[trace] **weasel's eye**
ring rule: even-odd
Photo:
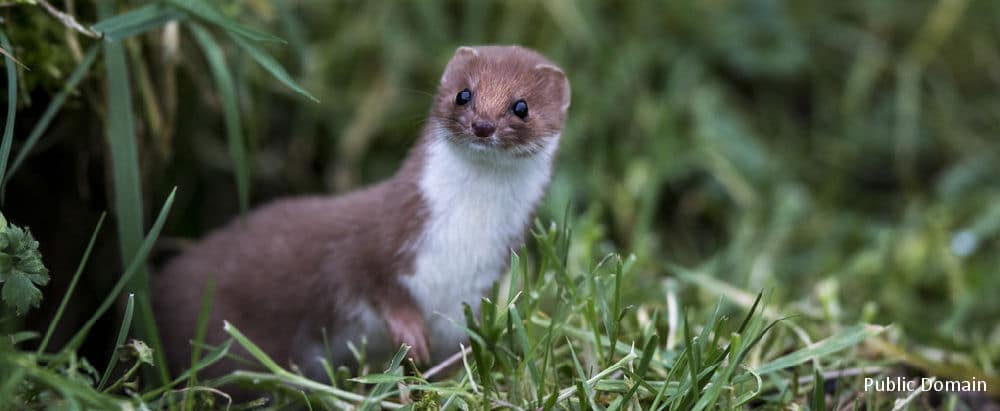
[[[471,91],[467,88],[459,92],[456,97],[455,102],[458,105],[464,105],[471,101],[472,95]]]
[[[523,100],[517,100],[511,108],[514,114],[523,120],[527,118],[528,112],[528,107],[527,103]]]

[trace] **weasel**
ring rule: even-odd
[[[563,71],[535,51],[515,46],[458,47],[444,71],[427,120],[419,139],[394,177],[375,185],[339,196],[315,196],[281,199],[254,210],[211,233],[168,263],[154,279],[154,306],[168,361],[174,373],[187,368],[205,280],[214,275],[216,284],[205,342],[217,345],[226,339],[222,321],[233,324],[278,362],[296,365],[309,375],[323,375],[319,357],[326,357],[334,366],[355,364],[347,343],[366,341],[366,356],[373,361],[386,361],[403,343],[411,346],[410,355],[421,364],[436,363],[458,351],[467,337],[459,325],[464,324],[463,301],[478,312],[480,299],[507,267],[510,250],[520,244],[549,181],[570,101],[570,85]],[[209,373],[218,375],[239,367],[235,362],[223,362]]]

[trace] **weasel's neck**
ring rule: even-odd
[[[437,231],[444,230],[440,235],[450,238],[490,235],[488,243],[464,244],[464,247],[502,248],[506,254],[506,248],[519,241],[550,179],[558,137],[550,139],[541,152],[521,157],[478,150],[453,143],[437,136],[431,136],[426,143],[419,183],[420,193],[427,203],[429,220],[425,232],[437,236]]]

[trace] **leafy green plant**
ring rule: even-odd
[[[23,315],[31,306],[38,306],[42,298],[42,294],[37,286],[44,286],[49,280],[48,271],[45,267],[38,249],[38,244],[31,235],[29,231],[8,223],[0,213],[0,282],[2,286],[0,293],[4,302],[7,306],[15,309],[18,315]]]

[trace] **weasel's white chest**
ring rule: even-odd
[[[437,360],[458,351],[458,343],[467,339],[460,326],[465,324],[462,303],[469,303],[477,314],[480,299],[501,274],[509,258],[510,247],[520,240],[549,179],[551,168],[550,152],[527,158],[510,158],[511,164],[476,163],[475,155],[444,141],[430,143],[420,185],[429,209],[424,231],[413,245],[415,253],[414,274],[402,278],[421,308],[427,321],[432,354]]]

